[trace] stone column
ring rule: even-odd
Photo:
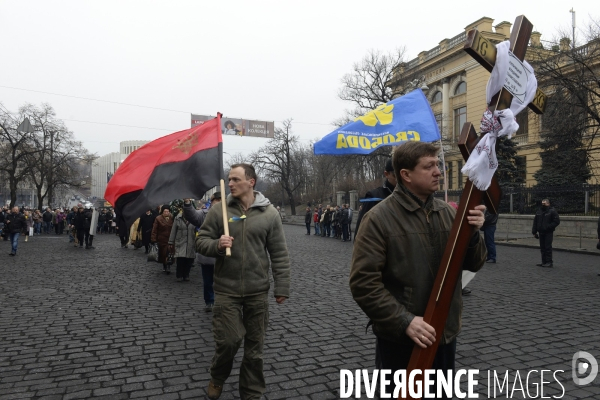
[[[350,206],[353,210],[357,210],[358,208],[358,191],[356,190],[350,190],[349,192],[350,200],[349,202]]]
[[[442,126],[443,132],[441,133],[444,138],[444,131],[446,134],[446,139],[451,138],[453,139],[453,129],[451,121],[452,121],[450,114],[449,88],[449,78],[444,78],[442,82],[442,99],[443,103],[442,118]]]
[[[345,195],[346,192],[342,191],[337,191],[336,194],[336,205],[342,206],[340,205],[343,203],[343,199]]]

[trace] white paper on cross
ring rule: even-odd
[[[521,62],[509,51],[510,41],[505,41],[496,45],[497,52],[496,59],[486,90],[486,101],[489,106],[493,96],[505,87],[513,96],[510,108],[503,110],[495,110],[492,114],[488,109],[484,114],[481,125],[481,132],[486,134],[479,142],[462,169],[461,172],[467,176],[479,190],[487,190],[490,184],[498,165],[495,149],[496,139],[503,136],[512,137],[519,127],[514,117],[526,107],[534,98],[537,88],[537,81],[532,67],[525,61]]]

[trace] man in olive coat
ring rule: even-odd
[[[244,355],[241,365],[239,379],[240,398],[247,400],[259,400],[266,389],[263,367],[263,348],[269,317],[269,268],[274,280],[274,296],[277,304],[282,304],[290,295],[290,263],[280,214],[265,196],[254,190],[257,179],[255,169],[250,164],[233,164],[229,173],[229,187],[231,194],[225,199],[230,231],[228,236],[224,234],[223,215],[222,207],[213,207],[208,213],[196,240],[197,251],[208,257],[215,257],[214,286],[215,298],[213,322],[213,332],[215,339],[215,352],[210,370],[211,378],[207,392],[210,399],[219,399],[223,386],[232,369],[234,358],[243,340],[244,344]],[[225,257],[228,247],[231,251],[231,257]]]
[[[355,240],[350,275],[350,288],[354,299],[371,321],[376,338],[376,368],[396,371],[406,368],[415,345],[424,348],[431,346],[436,339],[436,330],[422,319],[428,302],[450,232],[456,212],[450,205],[433,197],[434,192],[438,189],[441,173],[438,167],[438,146],[423,142],[408,142],[394,149],[393,164],[398,183],[393,193],[365,214]],[[456,347],[456,339],[461,327],[461,284],[460,279],[454,292],[441,342],[432,368],[444,371],[453,370]],[[469,211],[468,221],[473,232],[462,268],[474,271],[479,270],[485,261],[486,251],[484,242],[480,236],[479,230],[483,224],[485,206],[478,206]]]

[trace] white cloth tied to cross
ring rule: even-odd
[[[481,133],[487,133],[479,142],[472,152],[462,170],[479,190],[487,190],[490,184],[498,165],[495,149],[496,139],[505,135],[510,139],[519,127],[515,119],[516,115],[525,108],[534,98],[537,88],[537,83],[533,69],[527,62],[523,61],[524,66],[528,71],[527,87],[525,97],[523,102],[514,96],[509,109],[497,110],[492,113],[489,109],[484,112],[480,127]],[[502,89],[505,83],[509,67],[509,51],[510,41],[505,41],[496,45],[497,52],[496,61],[486,88],[486,99],[488,106],[493,96]]]

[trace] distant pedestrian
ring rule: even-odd
[[[550,206],[550,201],[547,199],[543,199],[540,210],[537,211],[533,222],[532,233],[534,237],[539,239],[541,255],[542,255],[542,263],[536,265],[538,266],[545,267],[553,267],[552,250],[553,232],[560,223],[559,216],[555,209]]]
[[[487,256],[486,263],[496,263],[496,256],[495,235],[496,227],[498,219],[498,215],[490,213],[486,208],[484,215],[485,215],[485,221],[481,229],[484,234],[485,243],[487,250]]]
[[[203,256],[200,252],[196,252],[196,259],[195,263],[200,265],[202,272],[203,286],[203,290],[206,312],[212,312],[214,307],[215,297],[213,286],[215,265],[216,259],[212,257]],[[210,202],[211,208],[204,207],[199,210],[194,210],[189,199],[184,199],[183,213],[186,219],[188,220],[197,227],[201,227],[210,209],[217,207],[222,207],[221,203],[221,192],[215,192],[211,197]]]
[[[316,206],[314,209],[313,216],[314,228],[315,232],[314,235],[321,235],[320,225],[318,212],[318,208]]]
[[[385,180],[383,185],[367,192],[364,199],[358,214],[355,230],[355,238],[364,215],[382,200],[388,197],[394,190],[397,184],[397,180],[395,176],[391,157],[386,162],[386,164],[383,173]]]
[[[78,210],[72,220],[72,224],[75,226],[77,240],[76,245],[83,249],[83,245],[85,236],[85,229],[86,223],[85,218],[84,209],[83,205],[79,205]],[[89,230],[89,225],[88,228]]]
[[[187,220],[181,211],[174,219],[168,243],[169,245],[169,252],[173,254],[176,260],[176,278],[180,281],[189,281],[189,276],[190,270],[193,265],[196,254],[195,245],[195,239],[196,233],[195,226]]]
[[[46,234],[50,234],[52,223],[53,215],[49,206],[43,214],[44,233]]]
[[[311,207],[306,207],[305,219],[305,223],[307,231],[306,235],[310,235],[312,233],[310,233],[312,214],[310,208]]]
[[[145,254],[148,254],[150,242],[154,221],[156,218],[157,214],[150,209],[140,217],[140,221],[138,225],[138,230],[140,231],[142,239],[142,243],[145,248]]]
[[[161,214],[155,219],[151,235],[151,242],[158,244],[158,262],[163,263],[163,270],[166,274],[170,274],[170,265],[167,265],[167,261],[168,243],[173,223],[173,219],[170,212],[168,205],[163,205],[161,209]]]
[[[14,256],[17,254],[18,240],[22,230],[26,227],[26,220],[24,215],[19,212],[19,207],[14,206],[11,213],[6,216],[5,221],[5,227],[8,231],[8,235],[10,239],[12,248],[11,249],[11,253],[9,253],[10,256]]]

